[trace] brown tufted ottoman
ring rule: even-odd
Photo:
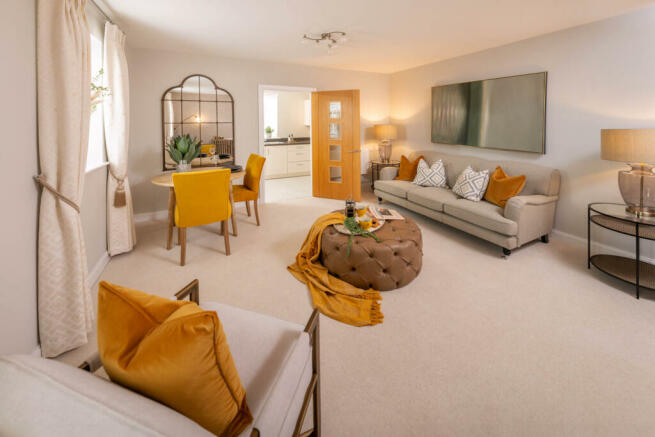
[[[411,219],[387,221],[380,230],[374,233],[382,240],[379,244],[372,238],[357,236],[353,238],[350,256],[346,257],[347,247],[349,236],[336,231],[333,226],[327,227],[323,233],[321,243],[321,261],[331,274],[359,288],[373,288],[378,290],[385,291],[405,286],[413,280],[420,272],[422,265],[422,237],[420,229]]]

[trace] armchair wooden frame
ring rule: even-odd
[[[319,313],[318,309],[314,309],[303,331],[309,334],[312,351],[312,376],[309,384],[307,388],[294,430],[293,437],[321,437],[321,431],[320,372],[320,348]],[[199,304],[199,282],[197,278],[175,293],[176,300],[183,300],[187,298],[192,302]],[[92,373],[99,369],[102,365],[98,352],[97,351],[78,366],[79,368]],[[310,401],[313,401],[313,423],[314,427],[308,431],[302,432],[302,426],[307,412],[309,408]],[[260,432],[256,427],[251,432],[250,437],[260,437]]]

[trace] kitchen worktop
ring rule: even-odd
[[[268,142],[263,145],[268,146],[272,146],[291,145],[301,145],[305,144],[306,145],[311,143],[308,141],[295,141],[290,143],[288,142]]]
[[[288,142],[286,138],[277,138],[264,141],[264,146],[269,146],[292,145],[297,145],[310,144],[310,139],[305,137],[299,137],[292,142]]]

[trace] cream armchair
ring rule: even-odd
[[[157,402],[117,385],[98,375],[103,374],[99,357],[95,353],[77,368],[55,361],[32,356],[19,355],[0,357],[0,435],[133,436],[212,436],[209,432],[181,414]],[[240,435],[245,437],[292,436],[320,436],[319,313],[314,311],[305,327],[215,302],[200,302],[201,308],[217,311],[229,342],[231,352],[246,392],[249,406],[254,418],[253,423]],[[199,303],[199,281],[195,280],[175,295],[179,299],[187,298]],[[312,417],[304,418],[311,404],[313,411]],[[309,430],[303,431],[305,421],[309,424]]]

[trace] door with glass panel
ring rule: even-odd
[[[312,168],[313,196],[337,199],[346,199],[351,198],[357,201],[361,200],[360,159],[360,129],[359,90],[348,90],[344,91],[325,91],[312,93]]]

